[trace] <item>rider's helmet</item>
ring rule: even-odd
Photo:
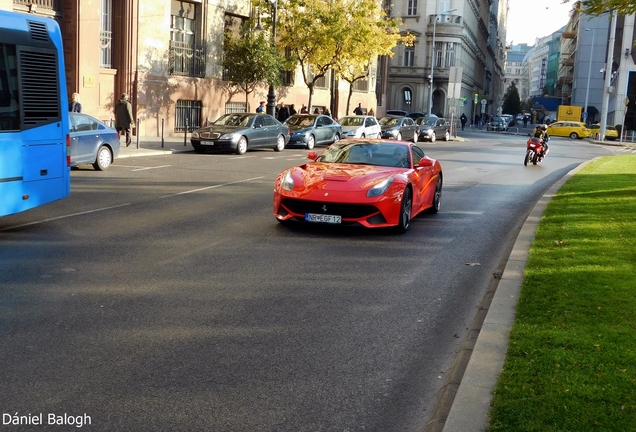
[[[541,127],[542,130],[546,131],[548,127],[546,124],[542,124]]]

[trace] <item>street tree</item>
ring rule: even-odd
[[[521,102],[518,90],[514,81],[512,81],[510,85],[506,91],[504,95],[503,106],[503,112],[506,113],[515,115],[521,112]]]
[[[303,80],[309,91],[308,107],[311,109],[315,85],[321,78],[325,77],[335,62],[339,45],[346,37],[345,33],[351,30],[346,24],[346,12],[343,8],[343,0],[278,0],[278,19],[277,24],[280,29],[278,43],[286,48],[290,54],[290,59],[301,67]]]
[[[253,22],[248,21],[240,27],[238,36],[228,29],[224,34],[223,57],[223,65],[225,72],[225,79],[230,85],[239,89],[245,93],[245,101],[247,106],[249,94],[255,91],[258,86],[267,83],[277,86],[281,80],[281,69],[284,64],[284,58],[270,41],[268,35],[264,32],[253,32]]]
[[[342,7],[345,11],[346,26],[349,30],[341,34],[345,38],[336,45],[335,60],[332,67],[337,76],[349,84],[349,90],[346,107],[346,114],[348,115],[355,82],[362,79],[368,79],[371,63],[376,61],[377,57],[385,55],[392,57],[394,47],[399,43],[412,46],[416,37],[407,33],[401,34],[399,28],[400,22],[387,16],[386,12],[376,0],[341,0]]]
[[[599,15],[614,10],[620,15],[628,15],[636,13],[636,2],[633,0],[582,0],[580,3],[580,9],[586,13],[592,15]],[[574,0],[567,0],[563,3],[569,2]]]

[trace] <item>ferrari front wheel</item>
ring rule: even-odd
[[[399,220],[397,230],[400,233],[405,233],[408,229],[410,225],[412,209],[412,196],[410,188],[407,187],[404,191],[401,204]]]
[[[441,205],[442,185],[443,181],[442,180],[441,172],[438,178],[434,195],[431,209],[430,210],[431,213],[438,213],[440,209]]]

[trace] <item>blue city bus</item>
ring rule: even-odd
[[[70,194],[70,144],[67,95],[61,31],[55,20],[0,10],[0,216],[21,212],[66,197]]]

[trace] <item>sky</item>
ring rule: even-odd
[[[562,0],[509,0],[509,10],[507,32],[506,36],[507,44],[513,43],[514,44],[526,43],[533,46],[536,38],[540,38],[551,34],[567,24],[569,20],[569,13],[572,8],[574,0],[562,5]]]

